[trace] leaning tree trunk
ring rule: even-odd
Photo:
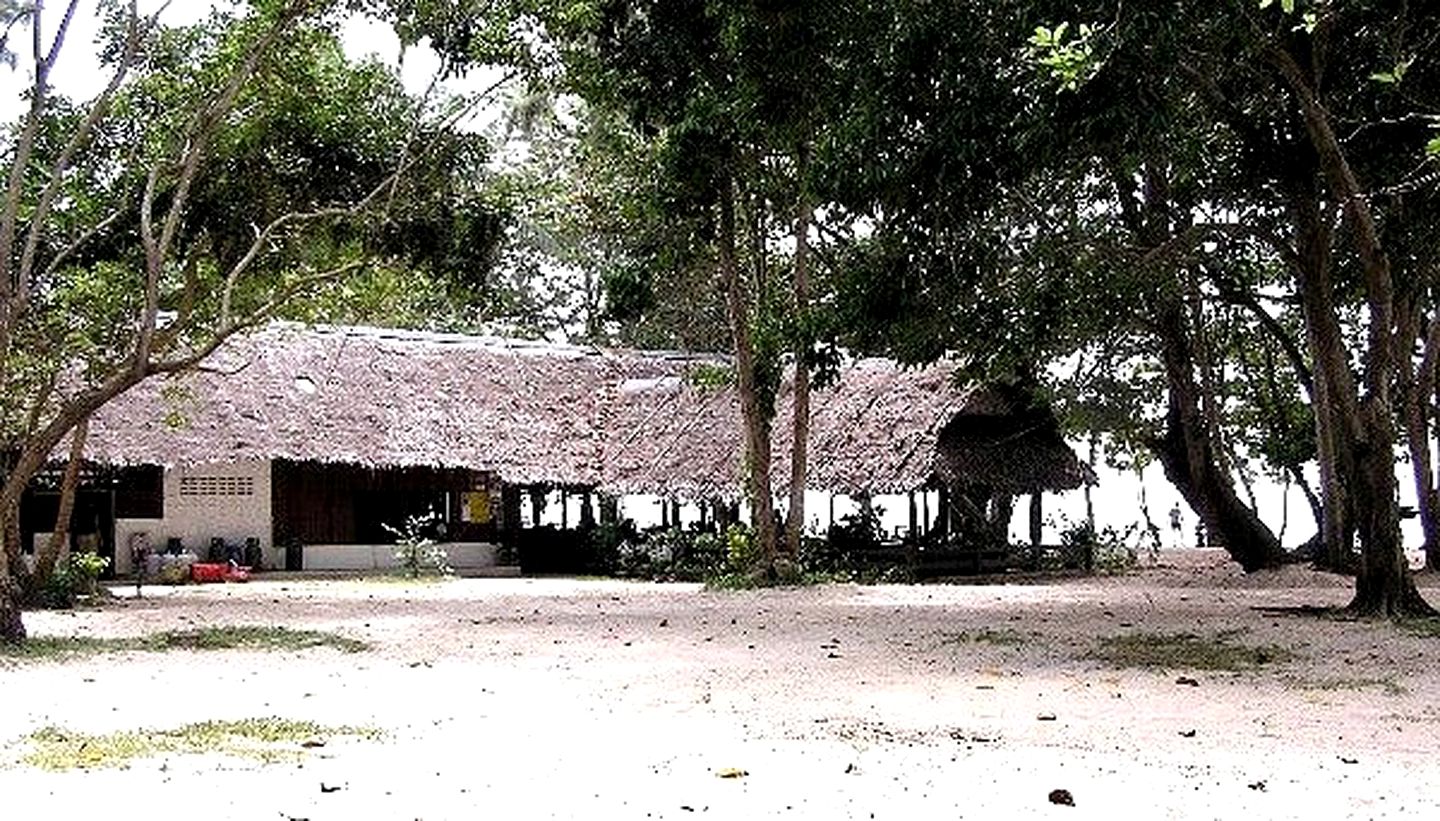
[[[1160,308],[1155,327],[1162,344],[1168,393],[1165,434],[1150,444],[1169,479],[1204,522],[1211,542],[1218,541],[1247,572],[1281,565],[1287,559],[1279,541],[1254,511],[1238,497],[1228,474],[1217,463],[1217,451],[1201,408],[1200,390],[1194,376],[1194,362],[1182,304],[1172,299]]]
[[[1323,527],[1324,519],[1324,508],[1322,502],[1310,485],[1304,474],[1302,465],[1296,464],[1287,464],[1283,466],[1289,475],[1290,482],[1301,491],[1311,511],[1313,521],[1319,533]]]
[[[88,433],[88,418],[78,424],[72,433],[72,440],[69,458],[62,480],[56,521],[50,539],[37,555],[34,569],[29,579],[26,594],[33,599],[49,582],[54,573],[62,549],[68,541],[83,458],[83,453]]]
[[[736,254],[736,227],[733,183],[727,180],[720,199],[719,263],[724,284],[736,360],[737,382],[744,426],[746,483],[758,545],[765,572],[773,572],[777,557],[776,527],[771,482],[771,442],[769,417],[760,400],[755,350],[752,343],[750,309]]]

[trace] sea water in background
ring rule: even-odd
[[[1152,464],[1138,474],[1101,465],[1096,468],[1098,484],[1090,489],[1097,530],[1110,529],[1128,537],[1127,542],[1139,548],[1146,526],[1145,511],[1166,547],[1174,545],[1169,513],[1177,505],[1181,513],[1180,544],[1196,546],[1198,517],[1166,478],[1160,465]],[[1256,509],[1261,519],[1278,535],[1286,548],[1293,549],[1314,537],[1316,526],[1311,508],[1300,490],[1257,475],[1252,483]],[[1066,529],[1086,521],[1085,492],[1078,489],[1043,496],[1043,542],[1057,544]],[[833,503],[834,522],[859,513],[861,503],[854,498],[811,491],[806,494],[807,531],[820,535],[829,527]],[[657,495],[626,496],[621,502],[620,513],[642,529],[661,525],[665,501]],[[871,500],[886,534],[903,535],[909,528],[909,503],[904,495],[882,495]],[[1419,565],[1423,536],[1418,518],[1413,516],[1401,520],[1402,535],[1413,565]],[[1009,528],[1012,543],[1029,543],[1029,497],[1019,498]],[[1409,464],[1397,461],[1396,472],[1401,508],[1414,510],[1415,494]],[[938,493],[916,494],[917,510],[928,510],[933,521],[939,510]],[[680,523],[688,528],[700,520],[700,506],[682,503]],[[544,523],[560,524],[558,498],[545,510]],[[570,499],[569,522],[579,521],[580,499]],[[1237,485],[1237,492],[1248,501],[1246,489]],[[1318,478],[1311,476],[1312,487],[1318,487]]]

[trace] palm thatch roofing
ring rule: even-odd
[[[508,483],[584,485],[616,493],[658,493],[693,498],[736,498],[740,490],[742,440],[736,392],[721,378],[729,367],[724,358],[362,328],[309,328],[279,323],[227,344],[195,372],[145,382],[103,409],[92,421],[86,455],[98,463],[167,465],[265,459],[353,464],[375,468],[424,466],[493,472]],[[1085,479],[1082,466],[1046,416],[1017,416],[1015,403],[990,388],[955,388],[948,365],[908,370],[883,360],[861,359],[843,369],[837,383],[813,393],[808,487],[835,492],[870,495],[916,489],[940,474],[960,481],[977,470],[995,485],[1021,492],[1075,488]],[[776,484],[788,481],[790,394],[788,383],[781,392],[775,432]]]

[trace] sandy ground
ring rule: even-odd
[[[553,579],[474,579],[431,584],[289,580],[153,591],[96,611],[30,614],[35,634],[126,635],[202,624],[276,624],[338,631],[376,644],[368,653],[140,653],[67,662],[0,662],[0,791],[9,807],[61,818],[882,818],[1440,818],[1440,639],[1413,638],[1386,625],[1343,623],[1256,611],[1259,605],[1342,604],[1349,595],[1345,581],[1296,568],[1244,578],[1213,552],[1162,555],[1161,566],[1131,576],[1000,585],[832,586],[787,590],[708,592],[695,586]],[[48,774],[17,764],[25,734],[52,723],[87,732],[170,727],[201,719],[273,716],[383,728],[381,741],[335,739],[300,763],[269,765],[216,757],[151,758],[125,770]],[[1246,674],[1114,669],[1087,657],[1100,637],[1139,631],[1214,633],[1230,629],[1244,642],[1292,647],[1298,657]],[[973,639],[986,630],[1017,631],[1025,641],[1011,646]],[[1052,805],[1046,795],[1059,787],[1071,791],[1075,806]],[[715,774],[732,766],[749,774],[729,780]]]

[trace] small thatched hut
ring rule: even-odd
[[[515,532],[526,504],[534,521],[547,489],[610,494],[650,493],[693,500],[736,500],[740,494],[741,454],[738,405],[723,358],[361,328],[308,328],[279,324],[229,343],[196,372],[143,384],[104,409],[92,422],[86,458],[120,476],[95,518],[122,572],[129,566],[125,544],[143,532],[152,544],[255,540],[268,565],[284,564],[283,546],[301,542],[306,568],[366,568],[387,563],[392,539],[384,527],[427,509],[442,517],[452,556],[461,565],[493,563],[496,546]],[[812,412],[810,488],[861,496],[908,492],[938,482],[960,486],[979,482],[1014,493],[1068,489],[1083,480],[1083,470],[1053,424],[992,390],[956,388],[945,366],[909,369],[867,358],[843,368],[838,382],[815,393]],[[777,482],[788,476],[789,386],[782,390],[776,428]],[[43,499],[33,499],[25,524],[28,538],[48,529]],[[139,506],[116,502],[131,497],[147,500]]]

